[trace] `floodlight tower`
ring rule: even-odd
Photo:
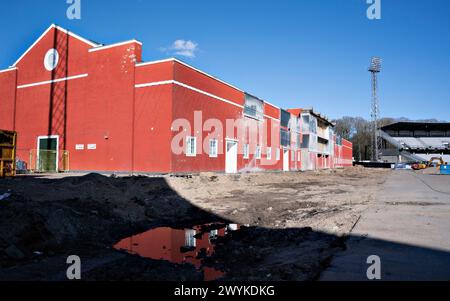
[[[372,57],[371,64],[369,68],[369,72],[371,72],[372,80],[372,96],[371,107],[372,129],[372,137],[371,141],[372,147],[372,161],[378,161],[380,158],[381,145],[382,141],[378,130],[379,118],[380,110],[379,112],[378,89],[378,81],[377,76],[381,71],[381,64],[382,60],[378,57]]]

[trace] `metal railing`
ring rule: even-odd
[[[70,170],[70,155],[69,151],[41,150],[32,149],[29,153],[29,159],[27,167],[28,171],[39,173],[48,172],[65,172]]]

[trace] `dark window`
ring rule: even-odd
[[[39,149],[41,150],[45,150],[56,151],[57,149],[57,139],[55,138],[48,138],[44,139],[40,139],[39,142]]]
[[[301,148],[305,149],[309,149],[309,145],[310,137],[309,135],[303,135],[303,139],[302,141]]]
[[[264,102],[261,100],[248,94],[245,94],[245,98],[244,113],[246,115],[255,118],[259,120],[262,120],[264,115]]]
[[[290,146],[290,133],[288,131],[282,130],[280,131],[281,141],[281,145],[284,146]]]
[[[297,138],[296,145],[297,148],[301,148],[301,134],[296,134]]]
[[[328,144],[329,141],[328,140],[321,137],[318,137],[318,143],[324,144]]]
[[[281,126],[285,127],[289,127],[291,115],[290,113],[284,110],[281,110]]]

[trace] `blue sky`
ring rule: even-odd
[[[380,75],[380,91],[381,113],[383,117],[407,117],[412,119],[433,118],[450,121],[450,0],[382,0],[382,19],[373,21],[366,18],[367,0],[214,0],[168,1],[146,0],[82,0],[81,20],[70,20],[66,18],[67,0],[3,1],[0,5],[0,37],[2,41],[0,56],[0,70],[13,64],[16,60],[52,22],[87,38],[106,44],[136,38],[144,43],[143,58],[147,61],[175,56],[254,95],[285,108],[313,106],[316,110],[334,119],[344,115],[370,117],[370,75],[367,71],[371,55],[383,57],[383,71]]]

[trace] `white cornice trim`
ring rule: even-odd
[[[158,63],[172,62],[176,59],[173,58],[168,58],[170,59],[165,59],[159,60],[148,62],[137,63],[136,66],[136,67],[140,67],[149,65],[160,64]]]
[[[168,81],[163,81],[147,83],[139,84],[135,85],[135,88],[140,88],[156,86],[161,85],[174,84],[188,89],[216,99],[229,104],[236,106],[240,108],[244,108],[243,106],[226,99],[215,95],[210,93],[196,88],[180,82],[173,80],[166,80]]]
[[[98,44],[93,42],[76,34],[65,29],[59,26],[55,25],[54,26],[54,27],[63,32],[70,35],[71,36],[93,47],[96,47],[100,45]]]
[[[224,84],[232,88],[244,93],[244,91],[236,87],[231,84],[224,81],[218,78],[198,69],[176,58],[169,58],[167,59],[160,60],[149,62],[145,62],[137,64],[135,65],[138,67],[149,65],[151,65],[161,63],[172,61],[178,63],[204,75]]]
[[[89,48],[89,52],[93,52],[107,49],[115,47],[117,47],[132,43],[136,43],[140,45],[142,45],[142,42],[138,41],[134,39],[132,40],[130,40],[113,44],[108,45],[100,46],[90,49]]]
[[[65,29],[54,24],[51,24],[38,39],[27,49],[13,65],[15,67],[25,56],[49,31],[54,28],[63,32],[91,46],[91,47],[95,47],[99,45],[97,44],[92,42]]]
[[[135,88],[139,88],[152,87],[156,86],[172,84],[177,85],[207,96],[226,103],[240,108],[242,109],[245,107],[234,102],[218,96],[202,90],[196,88],[180,82],[173,80],[167,80],[165,81],[151,82],[147,83],[137,84],[136,83]],[[274,120],[279,121],[279,119],[273,117],[268,115],[264,115],[264,117]]]
[[[167,58],[169,59],[165,59],[147,62],[140,63],[136,64],[136,67],[140,67],[162,63],[169,62],[176,62],[185,66],[204,75],[224,84],[243,93],[247,93],[246,92],[229,83],[222,80],[205,72],[198,69],[176,58]],[[263,102],[277,109],[281,108],[267,101],[263,100]],[[275,119],[278,120],[280,119]]]
[[[0,73],[3,73],[16,70],[19,68],[15,67],[12,67],[14,68],[3,69],[5,70],[0,70]]]

